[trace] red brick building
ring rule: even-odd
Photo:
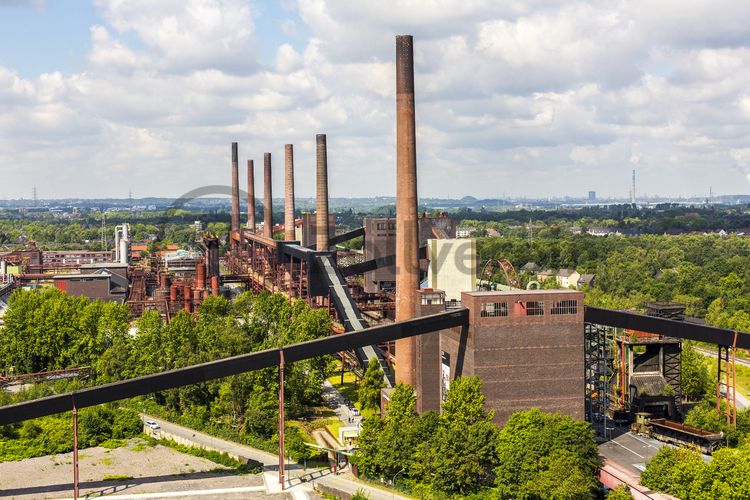
[[[487,407],[494,410],[496,423],[504,423],[513,412],[537,407],[545,411],[562,413],[578,419],[584,418],[584,346],[583,293],[570,290],[516,290],[504,292],[463,292],[461,305],[470,310],[470,327],[446,330],[418,337],[417,347],[416,388],[419,412],[437,408],[452,380],[458,376],[478,375],[483,380],[483,391],[487,398]],[[425,290],[420,293],[422,300],[417,309],[421,315],[438,312],[444,307],[434,296],[435,292]]]

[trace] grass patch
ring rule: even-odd
[[[122,447],[126,445],[127,441],[124,439],[120,439],[110,438],[99,445],[105,448],[114,449]]]
[[[154,447],[156,444],[155,440],[140,439],[131,449],[135,452],[140,452]]]
[[[341,385],[341,377],[339,372],[332,376],[327,380],[347,399],[352,402],[357,401],[358,397],[357,391],[358,389],[358,378],[350,371],[346,371],[344,374],[344,383]]]
[[[159,440],[152,438],[147,438],[157,444],[171,448],[179,452],[206,459],[221,465],[223,465],[239,474],[256,474],[262,472],[262,465],[255,461],[251,460],[244,464],[230,456],[225,452],[220,452],[213,450],[207,450],[202,448],[182,445],[170,440],[163,439]]]
[[[101,480],[106,481],[122,481],[129,480],[133,479],[133,477],[128,475],[107,475]]]
[[[107,457],[100,459],[100,463],[107,466],[111,466],[114,462],[112,458]]]
[[[750,368],[735,364],[736,384],[736,388],[738,393],[746,396],[750,396]],[[711,379],[714,384],[717,378],[717,362],[715,358],[705,357],[702,359],[704,364],[709,370]]]
[[[337,439],[339,434],[339,429],[345,425],[338,419],[331,419],[329,423],[325,427],[331,434],[333,436]]]

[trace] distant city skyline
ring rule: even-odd
[[[502,6],[490,1],[358,2],[345,1],[141,0],[122,2],[111,0],[0,0],[0,199],[31,198],[34,185],[40,198],[119,198],[176,197],[202,185],[229,185],[230,142],[238,141],[241,161],[273,152],[275,190],[281,193],[284,143],[295,143],[296,191],[302,198],[314,195],[314,134],[327,133],[331,197],[391,196],[395,195],[394,34],[409,33],[415,36],[419,193],[421,198],[539,198],[586,197],[595,190],[597,199],[630,198],[632,168],[637,169],[637,198],[658,195],[670,198],[750,193],[750,41],[750,3],[726,0],[683,2],[665,0],[613,3],[531,0]]]

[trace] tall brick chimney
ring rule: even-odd
[[[396,321],[403,321],[415,317],[419,283],[418,234],[417,166],[416,161],[415,110],[413,56],[413,38],[409,35],[396,36],[396,140],[397,156],[396,249]],[[416,343],[413,337],[396,341],[396,381],[415,386]]]
[[[232,142],[232,167],[231,190],[231,228],[232,232],[236,232],[240,229],[239,186],[238,157],[238,142]]]
[[[284,217],[285,235],[284,240],[291,241],[295,240],[295,228],[294,224],[295,220],[294,180],[293,144],[285,144],[285,208]]]
[[[254,160],[247,160],[247,190],[248,194],[247,205],[248,214],[247,225],[251,232],[255,232],[256,221],[255,210],[254,174]]]
[[[328,243],[329,239],[329,216],[328,193],[327,151],[326,134],[316,134],[316,154],[317,158],[316,179],[316,251],[328,251],[329,247]]]
[[[271,153],[264,153],[264,226],[263,235],[268,238],[273,238],[273,225],[272,202],[272,184],[271,161]]]

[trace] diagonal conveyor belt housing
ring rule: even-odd
[[[347,332],[363,330],[365,326],[357,306],[350,293],[344,277],[336,265],[331,254],[320,254],[315,257],[328,283],[334,305],[342,321]],[[362,367],[366,369],[370,359],[376,358],[384,372],[384,381],[387,387],[393,387],[394,383],[391,377],[385,354],[377,345],[356,348],[355,353]]]

